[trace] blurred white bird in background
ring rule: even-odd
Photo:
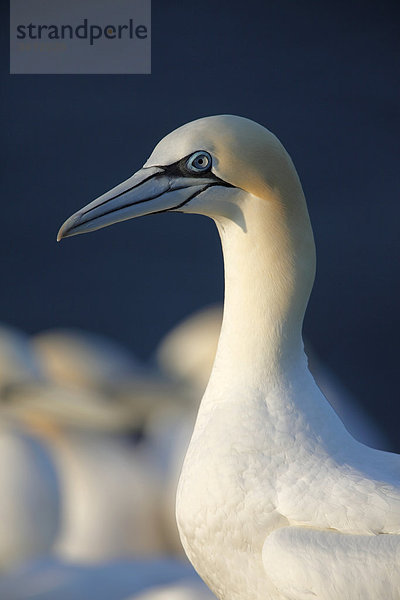
[[[222,323],[223,309],[221,305],[217,304],[202,308],[181,321],[165,335],[158,345],[155,353],[157,362],[161,370],[169,376],[187,386],[188,390],[194,397],[193,401],[196,405],[196,410],[207,385],[214,361]]]
[[[0,331],[0,570],[6,570],[23,561],[49,552],[55,540],[59,526],[60,500],[58,482],[54,464],[45,449],[9,411],[12,393],[17,385],[37,383],[44,377],[40,364],[31,346],[28,336],[13,328],[1,326]]]
[[[161,552],[162,544],[156,519],[156,485],[152,480],[153,475],[137,447],[128,437],[130,422],[129,406],[121,406],[115,401],[111,403],[100,396],[84,390],[70,390],[50,385],[21,390],[18,397],[13,398],[13,411],[34,427],[51,454],[57,469],[61,492],[61,522],[54,548],[58,555],[73,561],[98,561],[135,555],[144,556]]]
[[[105,392],[119,386],[139,373],[143,373],[145,369],[127,349],[104,336],[90,332],[73,329],[52,329],[37,334],[31,338],[33,348],[44,372],[48,380],[58,384],[74,388]]]
[[[23,561],[49,553],[56,539],[60,518],[60,498],[57,478],[54,466],[43,448],[16,423],[2,415],[0,410],[0,570],[6,570]]]
[[[80,390],[86,389],[112,400],[130,403],[132,427],[140,428],[145,423],[148,416],[166,405],[179,404],[182,400],[179,387],[175,385],[158,370],[140,363],[132,353],[120,344],[101,335],[86,331],[70,329],[53,329],[36,335],[32,339],[33,347],[48,380],[62,386]]]

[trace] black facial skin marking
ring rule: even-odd
[[[164,212],[168,212],[180,209],[182,207],[189,202],[195,197],[199,195],[209,188],[214,186],[221,185],[227,187],[235,187],[230,184],[225,183],[225,182],[220,184],[216,182],[217,183],[210,183],[206,185],[201,189],[196,191],[187,199],[181,203],[173,207],[166,209],[164,209],[150,213],[148,214],[159,214]]]

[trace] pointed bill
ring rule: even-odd
[[[171,177],[163,167],[144,167],[126,180],[78,211],[65,221],[58,233],[57,241],[67,237],[96,230],[118,222],[149,214],[164,212],[171,210],[177,210],[213,183],[214,179],[190,177]]]

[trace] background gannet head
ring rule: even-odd
[[[59,232],[58,239],[98,229],[117,222],[144,215],[169,211],[194,212],[214,217],[223,216],[235,220],[237,216],[237,206],[243,197],[250,194],[261,198],[278,200],[283,204],[291,204],[293,196],[302,198],[301,186],[291,159],[277,138],[264,127],[246,118],[229,115],[221,115],[202,118],[178,128],[160,141],[143,167],[131,177],[74,214],[64,223]]]

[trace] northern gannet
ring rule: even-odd
[[[201,404],[177,491],[177,520],[183,545],[194,567],[220,600],[297,600],[311,597],[321,600],[399,600],[400,592],[400,456],[372,449],[352,438],[315,383],[307,367],[302,338],[302,323],[315,275],[315,247],[304,194],[292,160],[276,137],[261,125],[241,117],[223,115],[199,119],[173,131],[158,143],[147,162],[137,173],[70,217],[59,231],[58,239],[90,231],[137,216],[174,210],[207,215],[215,221],[222,241],[225,267],[225,302],[222,328],[212,374]]]

